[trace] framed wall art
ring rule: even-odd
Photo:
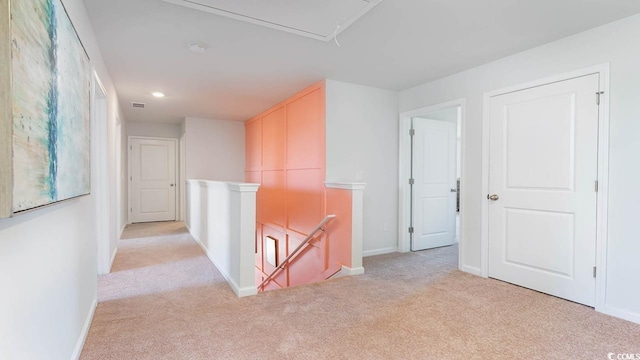
[[[18,213],[90,193],[91,178],[90,149],[90,60],[68,15],[61,0],[0,0],[0,217],[10,217]]]

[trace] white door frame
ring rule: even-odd
[[[409,133],[411,126],[411,122],[412,118],[433,112],[453,107],[460,107],[461,145],[460,155],[461,159],[460,180],[461,178],[460,209],[459,259],[459,266],[462,266],[462,256],[464,249],[464,199],[462,192],[464,180],[465,156],[465,129],[466,99],[462,98],[434,105],[400,113],[399,118],[399,197],[398,218],[399,222],[398,233],[398,249],[401,253],[410,251],[410,237],[408,232],[409,224],[411,198],[410,187],[408,181],[410,177],[411,161],[411,141]],[[471,271],[473,274],[477,271]]]
[[[175,220],[179,222],[180,218],[179,212],[180,210],[180,193],[183,185],[178,182],[180,165],[180,160],[178,143],[178,139],[172,138],[157,137],[137,136],[138,135],[133,136],[129,135],[128,139],[127,149],[128,157],[128,207],[127,212],[128,216],[127,223],[132,225],[132,139],[172,141],[175,147],[175,175],[174,184],[176,184],[175,195]]]
[[[599,91],[605,91],[600,97],[598,141],[598,174],[599,190],[597,194],[596,250],[596,264],[597,268],[595,306],[596,311],[605,312],[606,268],[607,235],[608,179],[609,155],[609,85],[610,63],[600,65],[549,77],[484,93],[483,106],[482,167],[482,183],[483,195],[489,193],[490,106],[491,98],[496,96],[584,76],[595,74],[599,74]],[[488,211],[488,200],[482,204],[481,233],[481,276],[488,277],[489,224]],[[593,100],[596,101],[596,93]]]
[[[109,102],[107,93],[95,69],[92,69],[91,88],[91,115],[92,119],[91,123],[92,157],[92,176],[96,176],[92,181],[93,191],[95,198],[95,210],[97,253],[97,274],[109,274],[115,253],[110,255],[110,242],[112,229],[110,229],[109,187],[108,132],[108,116]]]

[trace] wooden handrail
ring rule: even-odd
[[[274,277],[277,272],[285,267],[287,263],[299,253],[299,251],[311,241],[316,233],[321,230],[324,232],[326,230],[322,227],[325,226],[328,222],[336,217],[336,215],[332,214],[326,216],[312,231],[305,239],[285,260],[281,262],[271,274],[258,286],[258,290],[263,289],[266,284]]]

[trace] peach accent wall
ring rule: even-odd
[[[267,235],[278,239],[279,260],[284,260],[289,253],[294,250],[315,226],[326,216],[325,163],[325,85],[323,81],[307,88],[246,122],[246,181],[261,183],[257,196],[256,257],[256,284],[260,282],[275,269],[265,259],[264,245]],[[342,263],[337,262],[327,236],[319,236],[305,249],[303,254],[290,263],[265,289],[292,286],[324,279],[339,269]],[[328,228],[333,229],[333,221]]]

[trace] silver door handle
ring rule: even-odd
[[[457,193],[457,189],[453,188],[452,189],[451,187],[450,192],[455,193]]]
[[[497,201],[499,198],[500,197],[496,194],[494,194],[489,196],[488,195],[488,199],[489,199],[493,201]]]
[[[176,184],[170,184],[171,188],[172,187]]]

